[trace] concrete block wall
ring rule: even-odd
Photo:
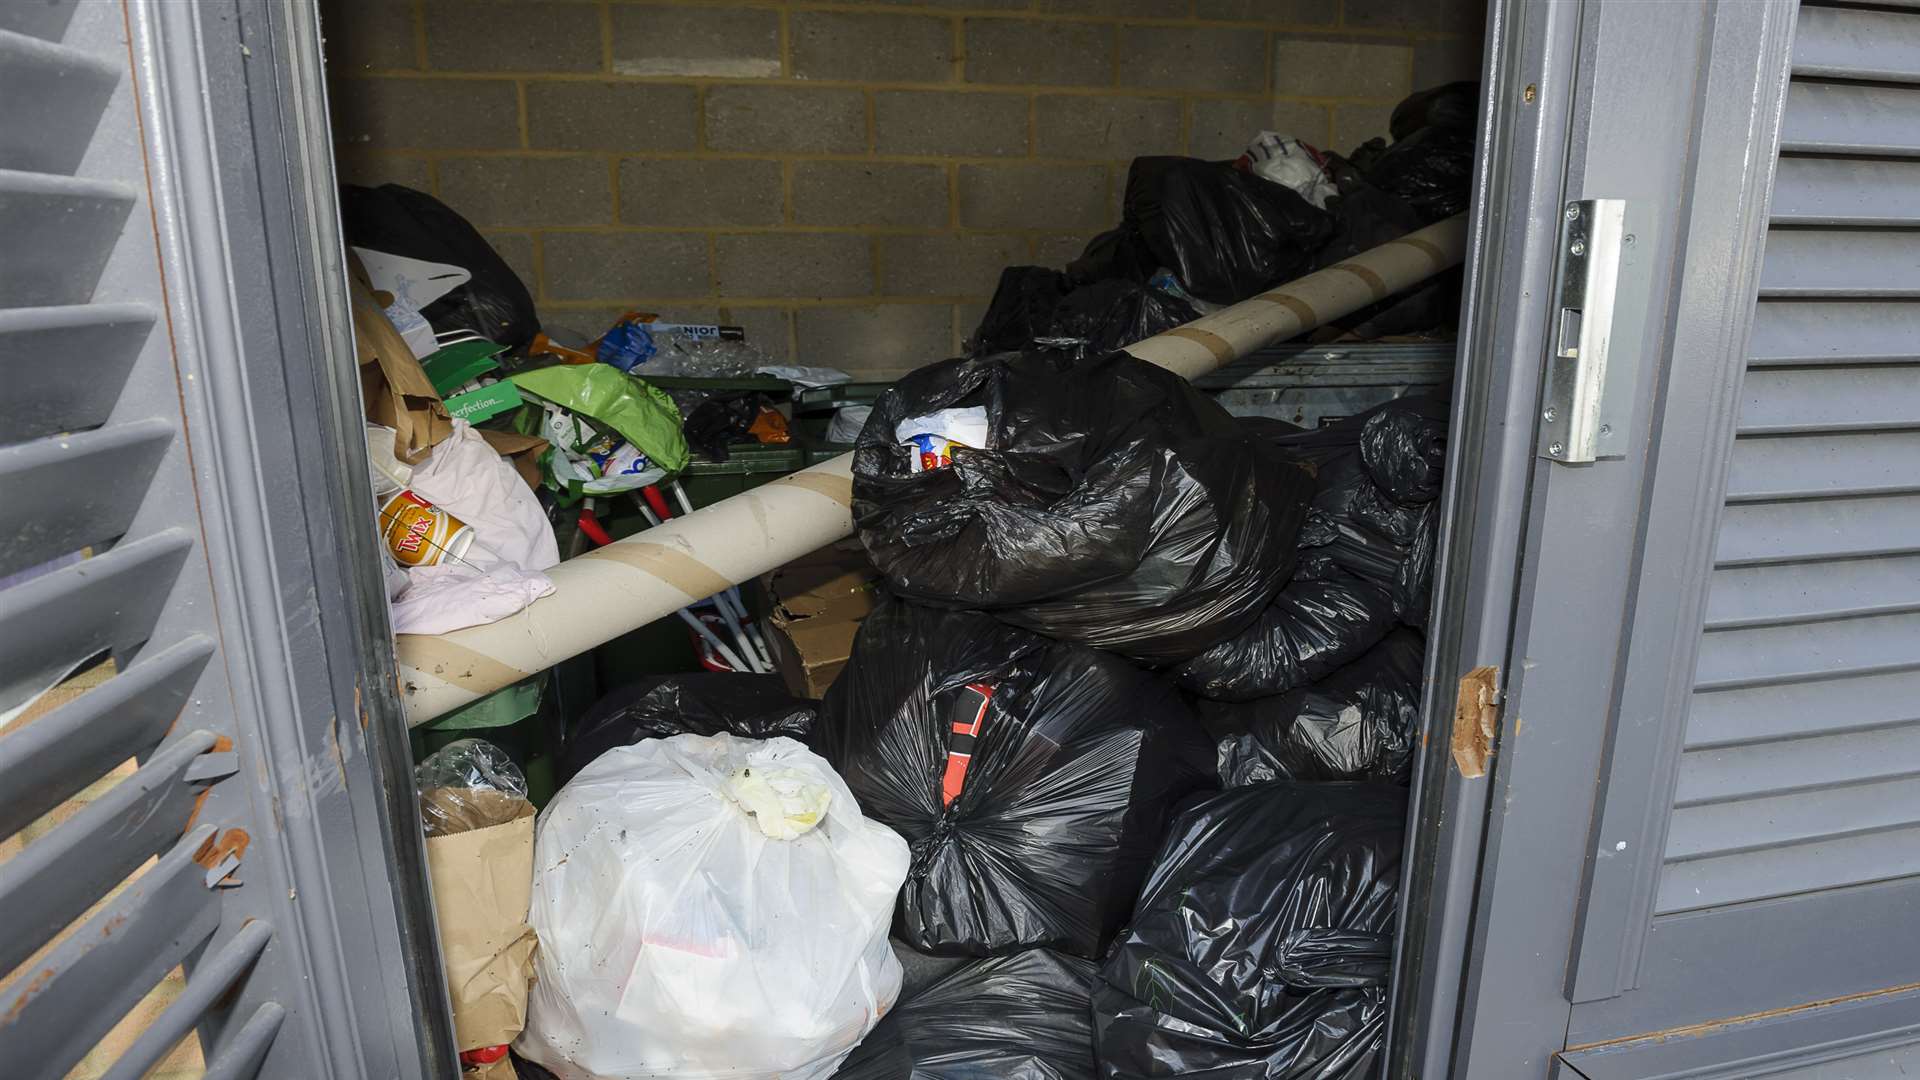
[[[432,192],[475,223],[530,286],[545,322],[595,335],[626,307],[746,325],[752,339],[777,358],[885,375],[954,353],[976,323],[1004,265],[1061,265],[1117,219],[1128,159],[1153,152],[1231,158],[1256,131],[1270,127],[1343,152],[1385,130],[1390,107],[1411,90],[1478,73],[1484,0],[351,0],[323,0],[340,171],[351,183],[397,182]]]

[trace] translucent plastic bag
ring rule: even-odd
[[[467,738],[450,743],[415,766],[415,785],[420,797],[423,827],[427,837],[441,837],[501,824],[523,815],[528,796],[527,782],[521,770],[501,749],[481,739]]]
[[[791,739],[746,740],[722,734],[651,739],[605,752],[563,788],[539,819],[532,920],[542,942],[527,1029],[514,1048],[565,1080],[623,1080],[644,1077],[810,1080],[827,1077],[899,996],[901,969],[886,940],[886,928],[909,861],[905,843],[888,829],[863,817],[853,796],[827,763]]]

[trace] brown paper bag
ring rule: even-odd
[[[437,788],[421,793],[429,835],[426,846],[458,1046],[461,1051],[510,1043],[524,1028],[536,937],[528,922],[533,869],[535,809],[528,801],[501,792],[463,788]],[[480,1069],[481,1078],[502,1062]],[[512,1076],[511,1065],[500,1076]]]
[[[395,429],[395,456],[407,464],[419,464],[429,449],[452,433],[451,421],[430,380],[374,294],[367,274],[356,255],[349,254],[351,308],[366,414],[369,421]]]

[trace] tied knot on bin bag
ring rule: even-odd
[[[982,610],[1047,636],[1110,650],[1156,666],[1178,662],[1236,634],[1256,618],[1294,569],[1295,538],[1314,484],[1308,471],[1240,428],[1225,410],[1182,378],[1121,352],[1086,358],[1039,350],[948,360],[912,372],[879,398],[855,447],[853,510],[863,543],[893,592],[931,606]],[[960,408],[982,410],[986,445],[960,444],[931,466],[899,434],[922,418]]]

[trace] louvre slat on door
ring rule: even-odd
[[[1920,775],[1920,730],[1909,724],[1887,729],[1757,743],[1749,746],[1693,751],[1683,756],[1675,801],[1677,807],[1745,799],[1792,790]]]
[[[0,369],[7,373],[9,393],[0,396],[0,442],[31,439],[61,432],[83,431],[105,423],[156,320],[155,310],[139,303],[0,310]]]
[[[1748,368],[1753,369],[1790,365],[1856,365],[1920,361],[1920,302],[1906,301],[1851,302],[1847,301],[1774,302],[1760,304],[1755,313]]]
[[[1675,811],[1669,839],[1668,859],[1676,861],[1758,851],[1824,839],[1920,825],[1920,780],[1909,777],[1871,783],[1850,777],[1840,782],[1779,794],[1762,793],[1748,797],[1680,807]]]
[[[1796,83],[1790,90],[1782,121],[1781,150],[1793,153],[1911,157],[1920,155],[1920,115],[1916,115],[1914,89],[1846,84]]]
[[[7,1047],[19,1063],[33,1063],[41,1076],[60,1076],[77,1063],[152,986],[212,934],[221,919],[216,880],[196,858],[214,839],[214,829],[202,827],[189,835],[35,966],[35,970],[0,996],[0,1015],[6,1016]]]
[[[1913,648],[1914,635],[1920,635],[1920,613],[1898,614],[1840,619],[1809,625],[1774,626],[1714,631],[1703,635],[1694,685],[1700,689],[1724,689],[1824,677],[1838,677],[1920,666],[1920,652]]]
[[[0,487],[8,496],[0,505],[0,532],[11,539],[0,550],[0,577],[121,537],[130,524],[173,437],[173,427],[157,419],[119,425],[109,429],[0,448]]]
[[[120,69],[104,57],[0,28],[0,100],[10,104],[0,111],[0,169],[66,174],[78,169],[108,100],[120,78]]]
[[[1837,732],[1873,730],[1881,727],[1920,722],[1920,670],[1825,680],[1794,682],[1695,694],[1690,707],[1685,745],[1687,749],[1746,745],[1774,740],[1790,740]]]
[[[1726,498],[1732,502],[1896,493],[1920,490],[1920,471],[1910,467],[1920,459],[1920,432],[1876,432],[1857,434],[1768,436],[1741,438],[1735,442]]]
[[[1738,430],[1741,435],[1783,434],[1908,429],[1920,430],[1920,379],[1915,371],[1899,366],[1870,366],[1799,369],[1762,368],[1749,372],[1742,387],[1743,401]]]
[[[1776,178],[1773,218],[1779,224],[1841,226],[1920,226],[1920,162],[1865,161],[1857,159],[1787,158],[1780,161]]]
[[[23,705],[78,664],[106,649],[122,655],[148,639],[193,541],[184,531],[173,530],[116,546],[112,551],[63,568],[0,592],[0,640],[7,645],[0,657],[0,711]]]
[[[1856,616],[1920,610],[1920,556],[1898,556],[1881,558],[1721,569],[1713,573],[1705,625],[1708,630],[1814,622]]]
[[[166,747],[136,772],[0,868],[0,924],[9,928],[0,945],[0,970],[13,968],[148,859],[166,849],[186,831],[197,798],[209,778],[194,782],[193,771],[217,745],[213,734],[194,730]]]
[[[1673,862],[1666,866],[1660,884],[1656,910],[1663,915],[1891,880],[1920,874],[1920,828],[1909,827],[1796,844],[1721,857]]]
[[[0,169],[0,234],[8,237],[8,258],[0,263],[0,306],[17,307],[86,303],[89,299],[134,203],[137,193],[129,184]]]
[[[48,41],[59,41],[67,32],[80,0],[36,0],[28,3],[0,4],[0,30],[5,30]]]
[[[0,740],[0,790],[8,794],[0,803],[0,837],[17,832],[130,757],[149,755],[178,716],[214,649],[211,639],[196,635],[157,653],[146,654],[128,670]]]
[[[260,1005],[235,1034],[225,1048],[209,1062],[201,1080],[247,1080],[258,1075],[285,1017],[285,1010],[275,1002]]]
[[[1920,497],[1896,496],[1823,501],[1762,502],[1731,505],[1724,512],[1717,539],[1717,566],[1733,566],[1920,552]]]
[[[101,1080],[142,1080],[192,1029],[212,1007],[253,965],[272,936],[271,927],[264,922],[254,921],[247,924],[213,955],[206,958],[196,967],[192,983],[127,1049]]]
[[[1765,297],[1920,297],[1920,248],[1904,233],[1872,230],[1791,230],[1770,233],[1761,275],[1761,296]],[[1916,92],[1908,104],[1920,109],[1920,92]]]
[[[1887,82],[1920,82],[1920,40],[1913,37],[1911,16],[1897,13],[1858,9],[1809,7],[1802,10],[1796,31],[1793,58],[1793,73],[1801,76]]]

